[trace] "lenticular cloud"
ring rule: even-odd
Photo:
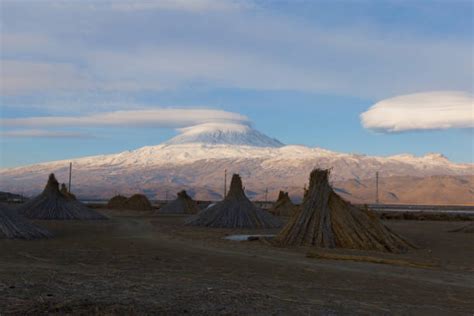
[[[400,96],[380,101],[374,105],[367,111],[360,115],[362,125],[368,129],[384,132],[399,132],[419,130],[428,130],[458,128],[470,128],[474,127],[474,118],[473,95],[466,92],[446,91],[418,93]]]

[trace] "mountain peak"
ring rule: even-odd
[[[448,158],[444,155],[440,153],[429,153],[425,155],[424,158],[433,160],[437,160],[448,161]]]
[[[195,143],[199,143],[216,145],[216,144],[239,145],[259,147],[281,147],[285,145],[274,138],[269,137],[247,125],[236,123],[206,123],[180,129],[179,130],[181,133],[164,144],[169,145]]]

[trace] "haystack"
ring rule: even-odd
[[[200,210],[196,202],[189,196],[185,190],[183,190],[177,193],[177,198],[174,200],[168,203],[163,207],[159,209],[159,213],[168,214],[197,214]]]
[[[123,196],[119,194],[113,197],[109,200],[107,204],[107,208],[112,209],[125,209],[128,200],[127,197]]]
[[[54,175],[55,174],[50,174],[47,184],[41,194],[25,203],[18,208],[18,212],[28,218],[54,220],[52,219],[63,220],[69,220],[76,219],[87,220],[106,219],[106,217],[95,211],[90,209],[79,201],[65,197],[59,190],[59,184]]]
[[[451,232],[455,232],[470,233],[474,233],[474,223],[471,223],[462,227],[451,231]]]
[[[273,228],[282,226],[280,220],[269,213],[258,208],[247,198],[244,192],[240,175],[234,174],[232,178],[230,188],[228,193],[224,200],[214,205],[203,210],[196,215],[189,219],[186,223],[190,225],[199,226],[230,228]]]
[[[152,205],[148,198],[145,195],[141,194],[134,194],[127,200],[126,205],[126,209],[132,210],[143,211],[148,211],[153,209]]]
[[[279,194],[277,201],[274,204],[268,211],[272,214],[278,216],[292,216],[296,213],[297,209],[297,208],[293,203],[289,197],[289,196],[288,192],[280,191]]]
[[[60,192],[65,196],[68,198],[76,200],[76,196],[68,190],[65,183],[62,183],[61,186]]]
[[[299,212],[295,217],[291,218],[289,222],[279,234],[276,239],[281,245],[298,246],[313,246],[325,248],[346,248],[364,250],[374,250],[390,252],[400,252],[405,251],[412,246],[381,223],[379,219],[367,209],[361,209],[344,200],[334,192],[328,181],[329,171],[316,169],[311,172],[309,189]]]
[[[4,205],[0,205],[0,239],[6,238],[9,239],[28,239],[28,240],[52,237],[52,234],[46,230],[31,223],[21,216],[14,210],[7,209]]]

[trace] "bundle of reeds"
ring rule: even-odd
[[[326,248],[344,248],[366,250],[374,250],[390,252],[402,252],[413,246],[386,227],[370,210],[357,207],[344,200],[334,192],[328,181],[329,170],[316,169],[311,172],[308,193],[305,197],[299,213],[291,219],[275,240],[282,245],[295,246],[312,246]]]
[[[208,207],[186,221],[187,225],[227,228],[273,228],[282,226],[280,220],[269,213],[256,207],[246,196],[243,189],[241,177],[235,173],[232,178],[230,188],[227,195],[223,201],[219,202],[212,206]]]
[[[125,209],[127,204],[128,198],[119,194],[113,197],[109,200],[107,204],[107,208],[112,209]]]
[[[60,192],[66,197],[72,199],[76,200],[76,196],[73,193],[68,190],[65,183],[62,183],[61,186]]]
[[[289,197],[289,196],[288,192],[280,191],[279,194],[277,201],[274,204],[268,211],[272,214],[278,216],[294,216],[298,209],[293,203]]]
[[[126,209],[132,210],[143,211],[148,211],[153,209],[152,205],[148,198],[145,195],[141,194],[135,194],[128,198],[128,199],[126,203]]]
[[[107,208],[112,209],[121,210],[125,210],[148,211],[153,209],[152,204],[146,196],[142,194],[135,194],[128,198],[121,195],[117,195],[110,199],[107,204]]]
[[[53,235],[47,230],[33,224],[29,222],[14,210],[8,209],[5,205],[0,205],[0,239],[4,238],[11,239],[26,239],[28,240],[44,238],[49,238]]]
[[[61,220],[71,220],[75,219],[86,220],[91,220],[108,219],[104,216],[96,211],[90,209],[82,203],[76,200],[67,197],[62,194],[59,189],[59,184],[54,175],[55,174],[50,174],[47,184],[41,194],[18,207],[18,212],[28,218],[36,219]]]
[[[166,205],[159,209],[158,213],[161,214],[197,214],[200,210],[196,202],[189,196],[185,190],[183,190],[177,193],[177,198],[174,200],[166,204]]]

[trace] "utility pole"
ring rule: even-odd
[[[224,198],[226,198],[227,190],[227,169],[225,169],[224,178]]]
[[[375,203],[377,204],[381,203],[379,201],[379,173],[377,170],[376,175],[376,198]]]
[[[267,204],[268,200],[268,188],[266,188],[265,193],[265,201]]]
[[[168,201],[168,192],[170,191],[166,190],[165,197],[165,201]]]
[[[70,162],[69,175],[68,191],[71,192],[71,186],[72,170],[72,162]]]

